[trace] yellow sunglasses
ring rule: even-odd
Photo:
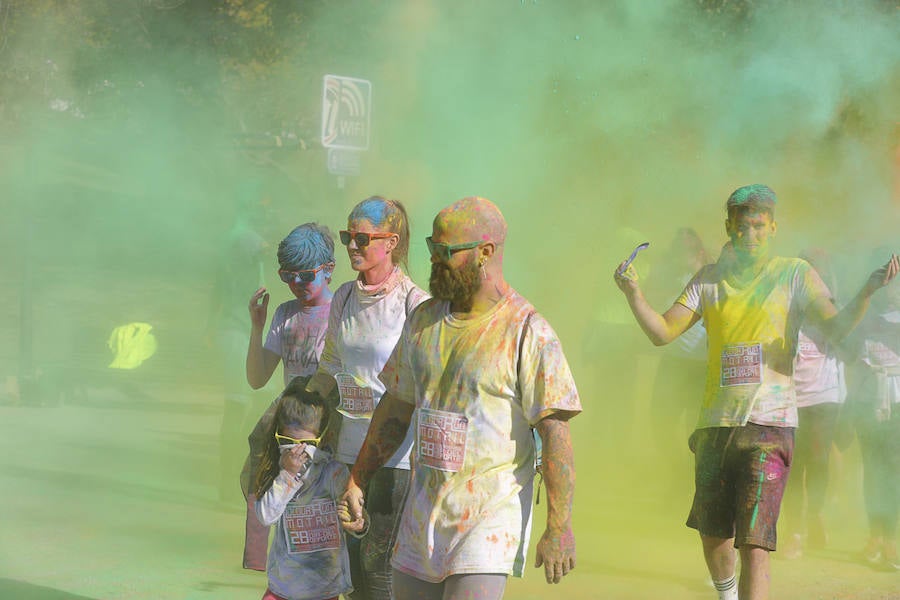
[[[317,446],[321,442],[322,438],[327,430],[327,426],[317,438],[305,439],[298,439],[282,435],[276,432],[274,435],[276,442],[280,448],[292,447],[298,445],[304,444],[308,445]]]

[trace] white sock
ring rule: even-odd
[[[725,580],[719,581],[713,581],[713,585],[717,591],[719,600],[738,600],[738,594],[736,578],[737,577],[733,576]]]

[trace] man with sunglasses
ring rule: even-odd
[[[537,546],[537,566],[544,565],[547,582],[558,583],[575,565],[575,544],[570,521],[575,477],[568,420],[581,411],[580,400],[557,336],[543,317],[503,279],[503,249],[507,225],[498,208],[486,199],[471,197],[459,201],[437,214],[427,243],[431,256],[430,299],[417,307],[409,316],[400,339],[379,377],[386,387],[357,460],[344,498],[357,518],[361,513],[364,490],[373,473],[394,452],[412,426],[415,456],[409,491],[392,560],[396,600],[440,599],[448,596],[487,600],[502,598],[508,576],[522,576],[529,539],[536,451],[532,428],[536,428],[543,442],[543,476],[548,492],[548,525]]]
[[[334,241],[326,228],[315,223],[306,223],[295,228],[280,242],[277,253],[279,278],[288,286],[294,298],[278,306],[272,319],[264,345],[262,335],[266,324],[269,294],[265,287],[258,288],[250,300],[251,331],[246,360],[246,378],[252,389],[259,389],[267,384],[279,363],[283,363],[283,377],[285,386],[296,376],[312,376],[318,367],[320,356],[323,350],[332,296],[329,285],[334,267]],[[260,456],[269,441],[264,438],[273,417],[276,404],[274,401],[259,419],[249,437],[250,452],[241,475],[241,485],[248,502],[244,559],[244,568],[265,571],[268,534],[268,528],[261,525],[253,513],[255,498],[250,490],[250,483],[254,480]]]

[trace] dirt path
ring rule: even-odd
[[[94,599],[220,600],[260,598],[265,586],[265,575],[240,569],[243,517],[240,501],[221,503],[216,499],[217,435],[221,408],[210,390],[160,385],[135,399],[120,389],[91,389],[75,403],[43,408],[0,403],[0,484],[5,493],[0,517],[0,598],[70,600]],[[575,515],[579,554],[578,569],[559,586],[547,587],[539,571],[530,567],[524,579],[510,581],[506,597],[512,600],[543,599],[561,594],[568,600],[607,598],[689,600],[712,599],[695,534],[681,524],[687,508],[683,490],[669,495],[651,492],[634,469],[615,471],[604,464],[602,449],[595,448],[586,421],[575,429],[579,479]],[[900,574],[876,571],[855,561],[854,552],[864,543],[865,529],[856,498],[848,517],[829,516],[833,526],[830,549],[797,561],[773,560],[773,599],[900,599]],[[533,540],[541,533],[544,502],[537,509]],[[857,468],[848,458],[844,470]]]

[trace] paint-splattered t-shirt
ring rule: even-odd
[[[255,505],[257,517],[265,525],[277,523],[268,556],[267,571],[269,588],[283,598],[318,600],[352,592],[349,562],[345,533],[337,517],[336,504],[345,490],[349,475],[347,467],[334,459],[325,451],[318,449],[309,468],[298,481],[293,475],[283,470],[277,475],[271,487]]]
[[[338,460],[351,465],[355,461],[367,433],[371,418],[371,413],[384,392],[384,387],[378,376],[401,334],[408,313],[429,296],[397,268],[392,276],[396,280],[377,290],[368,290],[357,280],[344,283],[336,292],[331,303],[335,310],[331,313],[319,370],[336,378],[341,396],[342,421],[336,456]],[[388,467],[409,469],[409,453],[413,436],[409,434],[398,450],[384,466]]]
[[[512,290],[486,313],[473,319],[459,320],[450,315],[448,301],[428,300],[410,315],[402,336],[380,376],[388,391],[416,407],[410,428],[415,434],[412,480],[392,561],[394,568],[427,581],[438,582],[453,574],[490,573],[522,574],[530,533],[535,451],[531,428],[543,418],[558,411],[580,412],[581,405],[571,373],[555,332],[524,298]]]
[[[320,356],[323,350],[331,302],[311,307],[303,307],[298,299],[279,304],[275,312],[265,341],[264,348],[280,356],[283,363],[283,375],[285,387],[295,376],[312,376],[317,370]]]
[[[798,332],[804,312],[812,301],[830,296],[824,283],[809,263],[800,259],[775,257],[770,259],[752,281],[738,286],[728,276],[727,270],[719,263],[704,266],[688,284],[677,301],[702,317],[708,336],[706,387],[697,427],[741,426],[750,421],[761,425],[797,427],[796,395],[792,380],[793,362],[797,347]]]

